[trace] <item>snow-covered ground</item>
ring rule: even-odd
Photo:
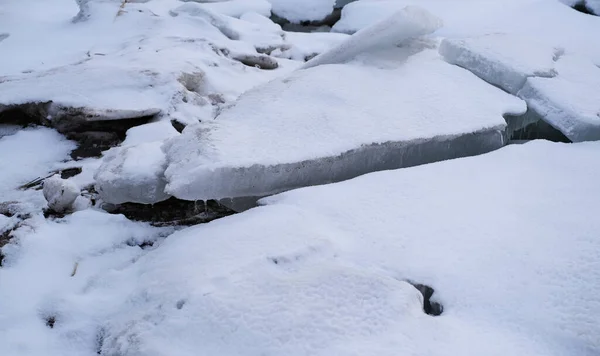
[[[598,0],[162,0],[4,0],[0,2],[0,355],[5,356],[368,355],[481,355],[600,356],[600,142],[600,127],[600,16]],[[262,197],[258,207],[196,227],[133,221],[122,215],[107,213],[122,206],[147,212],[192,208],[192,215],[213,205],[193,201],[234,198],[250,204]],[[334,22],[344,6],[331,32],[287,32],[276,22],[288,21],[307,31],[326,19]],[[512,135],[521,129],[543,138],[562,136],[564,143],[536,140],[517,145]],[[102,156],[83,158],[72,150],[92,147]],[[444,307],[441,316],[427,315],[430,301]],[[435,289],[431,299],[419,283]]]

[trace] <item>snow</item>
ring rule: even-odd
[[[461,38],[482,36],[492,34],[509,34],[531,38],[548,46],[564,48],[568,52],[572,52],[589,57],[595,64],[600,64],[600,45],[597,45],[597,33],[600,33],[600,22],[597,17],[584,14],[576,11],[555,0],[489,0],[485,1],[473,0],[361,0],[349,4],[343,8],[341,20],[336,23],[332,30],[347,33],[352,33],[382,20],[390,14],[409,5],[415,5],[421,7],[443,20],[445,26],[435,33],[445,38]]]
[[[274,81],[243,94],[236,104],[223,110],[217,120],[187,127],[182,135],[171,140],[164,147],[168,161],[166,191],[178,198],[192,200],[265,195],[290,188],[345,179],[374,170],[395,168],[463,155],[486,152],[504,145],[502,134],[505,124],[502,115],[507,113],[522,114],[526,110],[523,102],[485,83],[467,71],[443,62],[434,50],[427,50],[406,59],[404,63],[397,61],[403,49],[399,48],[391,54],[391,68],[368,67],[360,64],[325,65],[298,71],[288,77]],[[439,142],[447,148],[425,149],[419,154],[400,154],[404,149],[422,142]],[[465,141],[458,146],[452,146],[452,140],[461,137]],[[364,93],[378,93],[374,97]],[[361,90],[354,89],[359,82]]]
[[[333,12],[334,6],[336,1],[334,0],[269,0],[272,5],[272,12],[276,15],[285,19],[293,23],[299,23],[305,21],[318,21],[322,20]]]
[[[600,79],[600,69],[585,58],[567,55],[561,58],[557,63],[558,76],[554,78],[529,78],[524,88],[519,92],[519,96],[525,100],[530,108],[534,110],[542,119],[560,131],[572,141],[576,142],[600,139]]]
[[[393,46],[433,32],[443,25],[441,21],[426,11],[418,7],[406,7],[383,20],[358,32],[343,42],[327,51],[322,53],[307,63],[302,68],[310,68],[318,65],[340,63],[351,59],[360,53],[367,52],[371,52],[383,48],[388,48]]]
[[[55,131],[47,128],[27,128],[19,131],[12,135],[0,138],[0,183],[0,193],[3,201],[10,199],[11,191],[19,186],[39,177],[44,176],[53,169],[56,163],[64,159],[68,158],[70,151],[75,148],[75,144],[67,140]]]
[[[46,222],[30,234],[20,237],[20,247],[7,250],[7,265],[0,270],[0,304],[15,306],[0,313],[1,354],[31,355],[55,354],[72,355],[125,355],[212,354],[235,355],[283,354],[292,355],[434,355],[462,354],[593,355],[600,352],[598,315],[598,250],[598,177],[599,143],[559,144],[538,141],[522,145],[512,145],[486,155],[367,175],[346,182],[297,190],[264,200],[265,205],[234,216],[179,231],[147,251],[126,242],[158,238],[161,231],[95,211],[79,212],[59,222]],[[434,297],[444,305],[445,311],[439,318],[424,315],[419,294],[403,280],[415,280],[435,287]],[[53,330],[44,326],[47,316],[57,316]]]
[[[43,187],[43,194],[48,203],[48,207],[54,212],[61,213],[73,210],[73,205],[75,201],[80,194],[80,191],[76,184],[70,181],[61,178],[60,175],[55,175],[44,180]]]
[[[562,53],[561,49],[553,48],[539,43],[532,39],[528,39],[521,36],[496,34],[474,38],[460,39],[444,39],[440,46],[440,52],[446,61],[465,68],[489,83],[499,87],[512,94],[516,94],[523,86],[528,77],[551,77],[555,75],[554,62]]]
[[[345,6],[334,33],[289,33],[269,18],[271,11],[293,22],[318,22],[346,0],[148,0],[1,0],[0,5],[0,199],[0,356],[34,356],[341,355],[422,356],[470,355],[597,356],[600,352],[600,262],[599,218],[600,143],[584,141],[600,139],[600,20],[552,0],[359,0]],[[164,213],[154,203],[173,196],[183,199],[231,198],[232,205],[285,191],[261,200],[258,207],[202,225],[158,228],[101,211],[101,207],[128,202],[147,204],[149,216]],[[73,161],[68,155],[77,145],[50,128],[13,125],[15,104],[42,123],[65,131],[100,128],[90,121],[152,116],[145,124],[128,129],[123,142],[97,157]],[[539,141],[507,146],[510,130],[539,116],[577,143],[562,144]],[[423,297],[408,281],[434,287],[433,301],[443,304],[444,314],[434,317],[423,313]],[[81,167],[82,173],[68,179],[48,178],[43,188],[18,189],[25,183],[63,169]],[[42,213],[47,206],[66,213],[65,217]],[[181,134],[172,126],[172,120],[186,126]]]

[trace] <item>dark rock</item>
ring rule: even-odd
[[[102,151],[119,144],[125,139],[127,129],[147,123],[153,119],[159,110],[152,109],[137,111],[117,111],[105,110],[101,112],[95,112],[85,108],[71,108],[54,105],[51,101],[8,106],[0,104],[0,124],[16,124],[21,126],[40,125],[52,128],[65,135],[70,139],[79,142],[79,147],[70,155],[74,158],[96,157],[100,156]]]
[[[200,201],[199,202],[180,200],[173,197],[164,201],[150,205],[133,203],[126,203],[115,205],[109,204],[105,204],[101,207],[108,212],[114,214],[122,214],[132,220],[149,222],[156,226],[191,225],[208,222],[223,217],[234,214],[235,212],[214,200],[210,200],[206,202]]]
[[[443,306],[439,303],[431,300],[432,297],[435,291],[432,287],[423,284],[415,283],[411,281],[406,281],[415,287],[423,296],[423,309],[426,314],[434,316],[440,316],[443,312]]]
[[[331,14],[320,20],[314,21],[303,21],[299,23],[293,23],[286,19],[277,15],[278,14],[272,14],[271,19],[274,22],[280,25],[284,31],[299,32],[312,32],[318,28],[325,26],[331,27],[340,20],[342,8],[338,7],[333,10]]]
[[[45,318],[46,324],[46,326],[52,329],[54,326],[56,322],[56,317],[54,316],[50,316]]]

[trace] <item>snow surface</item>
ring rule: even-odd
[[[179,198],[190,200],[266,195],[289,188],[346,179],[373,170],[403,167],[403,160],[398,158],[401,147],[423,141],[445,141],[449,144],[452,138],[475,133],[490,134],[483,144],[474,135],[470,148],[483,151],[503,146],[504,113],[522,114],[526,110],[523,102],[480,80],[469,72],[446,63],[438,57],[437,51],[427,50],[406,59],[404,63],[398,63],[400,47],[393,57],[394,68],[365,67],[362,62],[343,65],[325,65],[298,71],[288,77],[274,81],[246,93],[231,107],[224,109],[215,122],[205,122],[186,128],[182,135],[165,144],[168,166],[165,174],[168,183],[165,191]],[[450,157],[461,154],[446,150]],[[366,154],[368,146],[375,151]],[[428,163],[425,155],[420,163]]]
[[[45,128],[25,128],[9,136],[0,137],[0,202],[15,200],[33,204],[42,207],[46,205],[41,191],[18,191],[18,187],[37,178],[47,176],[50,171],[57,168],[57,163],[69,157],[69,153],[75,148],[75,144],[53,130]]]
[[[556,62],[558,74],[555,78],[528,78],[524,88],[517,94],[527,102],[528,106],[538,114],[545,121],[563,133],[572,141],[576,142],[600,139],[600,69],[585,58],[566,55]]]
[[[444,39],[440,46],[440,52],[446,61],[464,68],[470,71],[489,83],[497,86],[512,94],[516,94],[524,85],[528,77],[551,77],[555,75],[554,62],[562,53],[562,49],[553,48],[539,43],[532,39],[528,39],[521,36],[496,34],[474,38],[460,39]]]
[[[337,184],[301,189],[264,200],[266,205],[241,214],[179,231],[161,242],[160,230],[95,211],[79,212],[60,221],[45,222],[32,233],[20,236],[20,246],[6,249],[7,263],[0,271],[0,305],[11,305],[0,310],[0,353],[8,355],[148,355],[424,355],[595,355],[600,352],[598,315],[599,243],[596,232],[600,228],[598,192],[600,145],[596,143],[564,144],[534,142],[523,145],[512,145],[486,155],[373,174]],[[424,315],[419,294],[403,280],[409,278],[435,287],[434,298],[443,304],[446,312],[437,318]],[[157,241],[150,251],[131,246],[148,239]],[[43,325],[51,315],[56,319],[53,330]]]

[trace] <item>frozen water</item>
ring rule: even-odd
[[[600,140],[600,69],[586,59],[581,57],[565,55],[556,63],[558,74],[555,78],[529,78],[523,88],[518,95],[526,101],[529,107],[533,110],[545,121],[560,131],[573,142],[592,140]]]
[[[154,141],[123,148],[113,149],[107,153],[102,163],[94,177],[96,182],[96,188],[103,201],[114,204],[129,202],[148,204],[159,202],[167,199],[171,196],[163,192],[166,184],[164,173],[166,166],[166,158],[161,149],[162,141]]]
[[[443,62],[434,50],[428,50],[407,59],[405,64],[385,69],[355,65],[325,65],[299,71],[288,77],[274,81],[246,93],[231,107],[223,110],[217,120],[186,128],[182,135],[171,140],[164,148],[167,155],[167,192],[181,199],[192,200],[265,195],[300,186],[336,181],[376,170],[396,168],[450,158],[487,152],[502,146],[505,123],[502,115],[506,113],[522,114],[526,110],[523,102],[482,81],[467,71]]]
[[[496,34],[474,38],[460,39],[444,39],[440,46],[440,52],[446,61],[465,68],[489,83],[495,85],[512,94],[516,94],[523,86],[527,78],[535,76],[542,77],[551,77],[555,75],[554,66],[554,61],[563,51],[521,36]]]
[[[351,59],[357,55],[364,52],[371,52],[379,49],[392,47],[401,43],[433,32],[443,25],[441,21],[426,11],[418,7],[406,7],[383,20],[371,26],[360,31],[326,52],[322,53],[304,65],[303,69],[325,64],[342,63]]]

